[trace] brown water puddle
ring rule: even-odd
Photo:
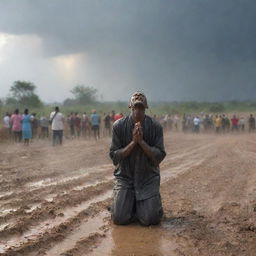
[[[158,256],[176,256],[175,250],[178,247],[174,241],[174,237],[172,237],[171,233],[162,229],[161,226],[143,227],[138,224],[134,224],[126,226],[121,226],[111,225],[111,229],[107,234],[107,236],[98,247],[93,249],[92,253],[87,254],[89,255],[98,256],[121,256],[147,256],[151,255]]]

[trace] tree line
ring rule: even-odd
[[[36,108],[41,107],[45,104],[44,103],[36,92],[37,88],[35,84],[29,81],[23,81],[17,80],[19,81],[14,81],[13,85],[10,87],[9,94],[7,97],[0,100],[0,104],[3,105],[19,106],[34,107]],[[73,98],[68,98],[63,101],[63,105],[65,106],[84,105],[94,103],[97,101],[97,96],[98,90],[93,87],[80,84],[75,86],[70,92],[73,94]]]
[[[201,112],[212,113],[221,113],[235,111],[256,111],[256,101],[244,101],[232,100],[234,101],[218,102],[201,102],[197,101],[173,102],[151,102],[150,106],[150,111],[160,114],[167,113],[175,114],[190,113],[188,112],[197,113]],[[10,87],[9,94],[6,98],[0,99],[0,107],[5,105],[6,106],[14,108],[18,107],[39,108],[45,105],[37,93],[36,94],[37,87],[35,84],[29,81],[14,81],[13,85]],[[93,105],[98,102],[98,90],[91,86],[86,86],[82,84],[77,84],[71,91],[72,97],[66,99],[62,102],[58,104],[68,107],[78,106]],[[116,102],[110,102],[108,103],[103,103],[109,105],[109,107],[120,109],[122,107],[126,107],[128,103]],[[127,95],[127,99],[130,97]]]

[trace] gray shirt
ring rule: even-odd
[[[143,139],[151,148],[153,155],[153,159],[148,157],[139,145],[136,145],[128,157],[122,158],[120,150],[128,145],[132,141],[134,124],[131,115],[116,121],[113,125],[112,136],[112,141],[109,154],[116,168],[114,172],[116,179],[114,189],[134,189],[136,200],[144,200],[156,195],[159,194],[160,180],[160,172],[159,165],[166,155],[163,142],[163,133],[161,125],[154,119],[146,115],[142,123],[143,131]]]

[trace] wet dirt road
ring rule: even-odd
[[[252,134],[227,135],[219,136],[202,134],[198,135],[174,133],[165,135],[165,143],[167,156],[161,165],[161,192],[164,211],[164,218],[160,226],[143,227],[138,224],[126,226],[116,226],[110,223],[110,215],[107,209],[111,202],[113,179],[113,167],[108,155],[109,139],[103,139],[98,142],[81,140],[65,141],[63,147],[52,148],[49,142],[36,141],[29,148],[19,145],[1,143],[0,149],[0,255],[46,255],[50,256],[61,255],[175,255],[223,255],[256,256],[256,135]]]

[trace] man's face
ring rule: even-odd
[[[145,114],[145,107],[141,104],[137,104],[131,108],[132,112],[133,119],[137,122],[142,121],[143,121]]]

